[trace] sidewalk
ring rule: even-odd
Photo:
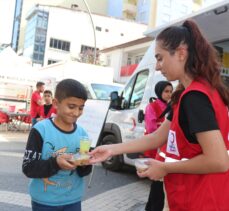
[[[88,199],[82,202],[82,211],[144,211],[146,200],[148,196],[149,190],[150,185],[142,181],[140,181],[122,187],[110,190],[96,196]],[[12,192],[8,191],[0,191],[0,203],[4,203],[14,205],[19,207],[18,210],[28,210],[31,206],[30,196],[28,194]],[[26,208],[28,209],[23,209],[23,207]]]
[[[131,184],[114,189],[110,190],[89,199],[85,201],[83,201],[82,206],[82,210],[85,211],[144,211],[145,204],[148,197],[150,187],[150,183],[145,181],[140,181]]]
[[[139,181],[104,192],[88,199],[82,202],[82,211],[144,211],[145,204],[148,197],[150,186],[150,181],[146,180],[139,180]],[[8,190],[0,190],[0,203],[11,204],[20,208],[17,210],[26,210],[30,209],[31,205],[30,198],[28,194],[6,191]],[[16,141],[21,142],[26,142],[27,137],[29,132],[23,133],[25,132],[9,132],[11,131],[5,132],[1,131],[0,136],[0,142]],[[18,157],[22,157],[22,153],[11,152],[10,156]],[[0,156],[9,156],[10,152],[4,152],[0,152]],[[7,155],[4,154],[8,153]]]

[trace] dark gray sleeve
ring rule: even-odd
[[[55,175],[60,169],[56,161],[56,158],[52,157],[47,160],[43,160],[41,159],[41,155],[43,144],[43,140],[40,134],[36,129],[32,128],[29,135],[23,159],[22,170],[25,175],[30,178],[46,178]]]

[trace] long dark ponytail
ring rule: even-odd
[[[157,36],[156,41],[162,41],[162,47],[170,52],[170,54],[174,54],[177,48],[182,44],[186,44],[188,48],[188,57],[185,65],[185,69],[186,73],[192,77],[193,79],[202,78],[206,79],[210,85],[218,91],[222,99],[227,106],[229,106],[229,93],[228,89],[225,84],[224,84],[220,75],[221,69],[219,58],[216,50],[207,40],[203,35],[195,22],[191,20],[187,20],[180,26],[173,26],[169,27],[164,30]],[[176,104],[180,96],[184,89],[184,87],[180,84],[175,91],[172,96],[172,102]]]

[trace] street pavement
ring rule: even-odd
[[[123,185],[119,187],[102,192],[89,198],[85,197],[82,203],[82,211],[87,211],[143,211],[149,192],[150,185],[150,181],[144,180],[139,179],[129,184]],[[27,194],[27,190],[20,191],[22,187],[17,187],[21,184],[26,182],[21,172],[22,177],[18,177],[16,182],[9,178],[7,178],[7,174],[11,172],[15,171],[15,167],[8,165],[5,171],[1,167],[0,178],[5,177],[3,182],[1,178],[0,186],[0,211],[27,211],[31,210],[30,199],[29,195]],[[18,164],[21,164],[23,152],[15,146],[11,148],[4,148],[4,142],[14,141],[15,143],[19,142],[26,142],[27,137],[28,133],[16,132],[4,132],[0,131],[0,145],[2,142],[2,146],[0,152],[0,157],[3,158],[5,157],[9,162],[13,159],[18,158]],[[6,166],[5,159],[0,159],[0,166]],[[16,168],[16,171],[21,171],[21,165]],[[86,196],[88,190],[86,188]],[[87,184],[89,179],[87,178]],[[7,183],[12,185],[6,185]]]

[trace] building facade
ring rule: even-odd
[[[139,22],[143,23],[148,24],[149,28],[153,28],[162,25],[186,15],[191,13],[192,11],[193,0],[184,0],[186,1],[180,0],[162,0],[164,1],[156,0],[138,0],[137,9],[136,21]]]
[[[83,0],[15,0],[16,2],[14,18],[14,26],[12,40],[12,48],[17,52],[20,54],[23,52],[23,48],[24,44],[26,25],[27,23],[26,18],[30,12],[30,9],[34,7],[37,4],[44,4],[52,6],[60,6],[68,8],[77,8],[81,10],[87,11],[87,8]],[[90,11],[96,13],[104,15],[106,15],[107,11],[107,0],[99,0],[100,4],[96,3],[94,0],[87,0],[88,6],[90,7]]]
[[[96,50],[110,47],[111,45],[115,45],[139,38],[143,37],[143,32],[147,29],[147,25],[122,20],[97,14],[92,14],[93,26],[88,13],[77,9],[68,8],[57,6],[37,5],[31,9],[26,18],[27,19],[27,23],[24,46],[23,55],[31,58],[34,65],[45,65],[68,59],[79,60],[81,55],[89,51],[94,52],[95,48],[95,40],[96,42]]]
[[[101,50],[101,56],[104,61],[104,62],[107,66],[111,66],[115,71],[114,72],[114,81],[120,83],[125,83],[136,68],[138,64],[141,60],[149,47],[153,39],[149,37],[145,37],[138,39],[115,46]]]
[[[131,75],[136,68],[138,64],[141,60],[151,43],[152,39],[147,37],[142,39],[137,39],[130,42],[124,43],[122,45],[114,46],[110,48],[102,50],[101,53],[105,64],[114,68],[115,76],[115,80],[118,82],[125,83]],[[187,1],[179,0],[162,0],[164,1],[156,0],[138,0],[137,5],[136,21],[139,22],[148,24],[148,29],[154,28],[161,25],[165,24],[171,21],[191,13],[192,11],[192,0],[185,0]]]

